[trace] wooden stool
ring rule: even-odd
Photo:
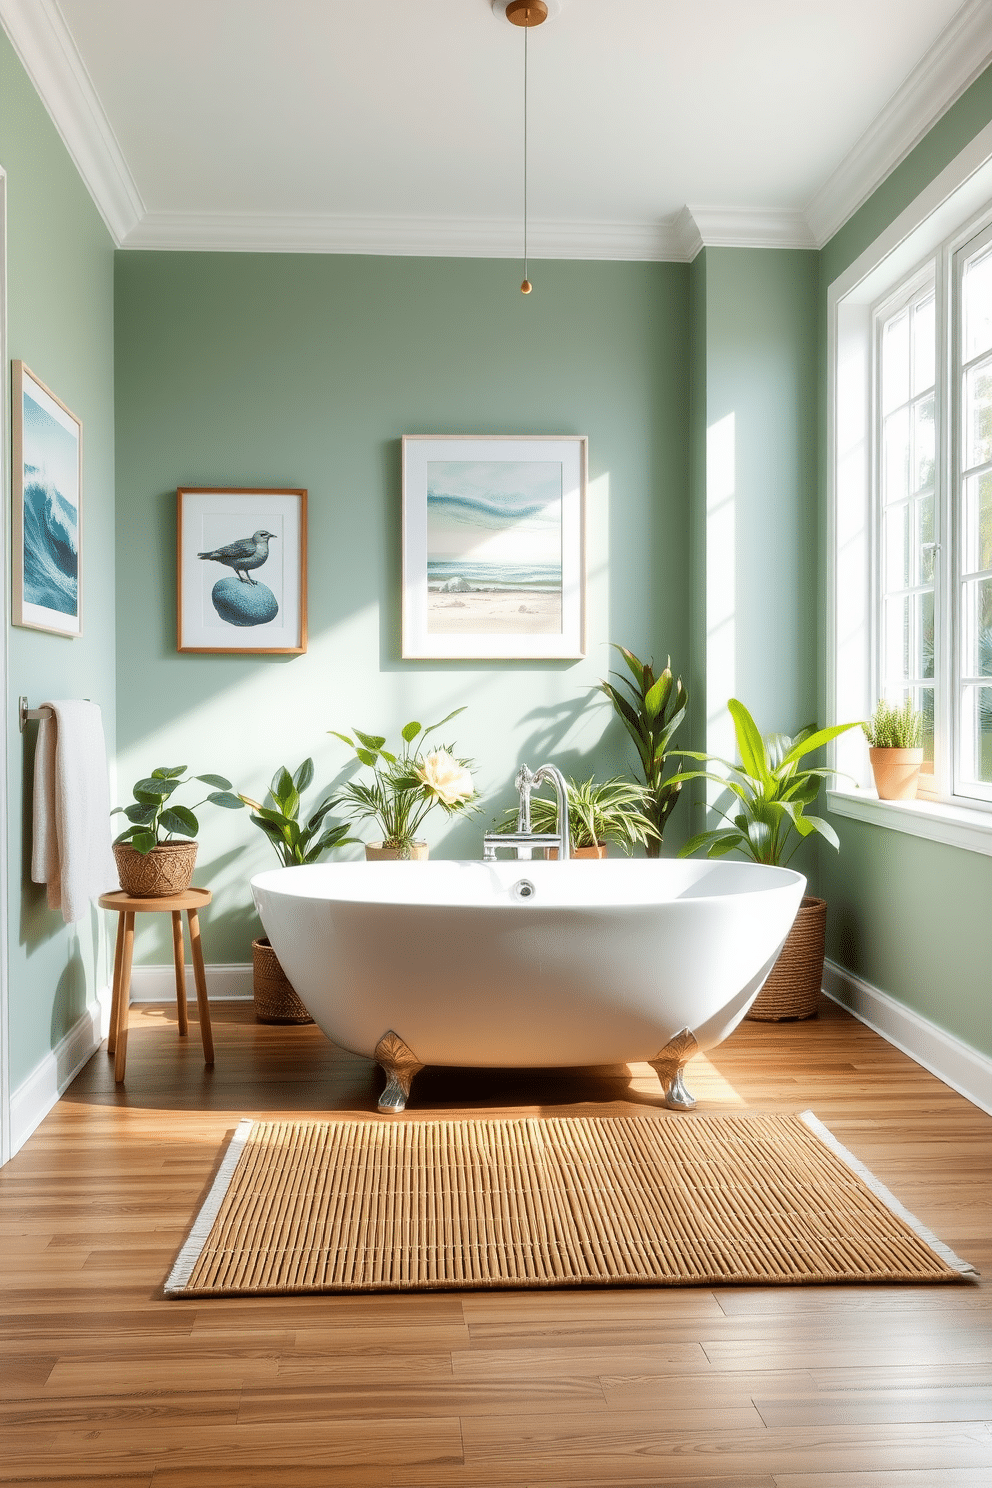
[[[122,1083],[125,1073],[135,913],[172,913],[179,1035],[184,1037],[188,1032],[182,911],[187,915],[197,997],[198,1015],[205,1065],[215,1062],[197,910],[211,903],[212,895],[208,889],[190,888],[180,893],[158,897],[136,897],[119,890],[100,895],[99,906],[118,912],[112,1004],[107,1048],[109,1054],[115,1054],[115,1083]]]

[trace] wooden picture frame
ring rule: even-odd
[[[12,623],[72,639],[82,634],[81,534],[82,498],[82,422],[21,360],[12,361]]]
[[[177,489],[177,650],[182,653],[243,654],[303,654],[307,648],[307,490],[298,488],[187,487]]]
[[[403,528],[402,657],[412,659],[577,659],[585,655],[585,501],[588,455],[586,436],[407,436],[402,439]]]

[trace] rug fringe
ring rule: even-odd
[[[901,1203],[867,1166],[854,1156],[815,1115],[810,1109],[800,1113],[800,1119],[831,1151],[853,1171],[871,1192],[899,1218],[932,1250],[951,1268],[970,1281],[977,1282],[981,1274],[969,1263],[961,1258]]]
[[[191,1228],[164,1287],[166,1297],[181,1296],[213,1226],[248,1138],[255,1123],[251,1119],[243,1118],[233,1134],[207,1196]]]

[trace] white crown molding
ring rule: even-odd
[[[809,203],[804,214],[816,247],[822,247],[847,221],[992,61],[992,0],[966,0],[924,57]]]
[[[135,182],[67,26],[55,0],[0,0],[0,22],[49,114],[117,247],[143,216],[145,208]]]
[[[522,258],[522,229],[520,219],[498,219],[353,217],[330,214],[274,214],[150,212],[128,233],[122,247],[149,250],[276,252],[412,256]],[[663,260],[681,257],[672,222],[531,222],[529,226],[529,256],[535,259]]]
[[[743,208],[688,206],[680,217],[684,239],[696,244],[690,258],[704,246],[811,249],[816,246],[802,212],[791,209],[758,210]],[[687,221],[696,229],[694,239],[686,226]]]

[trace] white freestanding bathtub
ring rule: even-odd
[[[755,999],[794,920],[806,882],[792,870],[739,862],[641,859],[594,862],[465,861],[338,863],[271,870],[252,879],[253,896],[266,933],[294,989],[328,1038],[347,1050],[379,1060],[388,1075],[380,1111],[402,1111],[413,1075],[424,1065],[561,1067],[649,1060],[659,1072],[668,1105],[679,1110],[695,1104],[682,1083],[682,1068],[692,1054],[726,1039]]]

